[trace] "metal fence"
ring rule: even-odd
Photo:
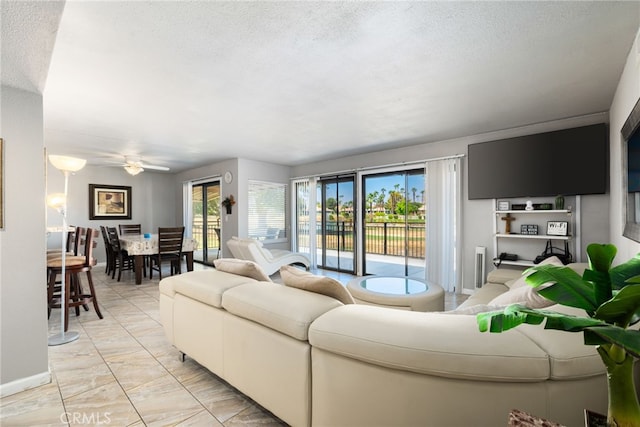
[[[402,223],[392,222],[373,222],[365,224],[365,239],[366,253],[373,254],[404,256],[423,259],[425,255],[425,222],[410,223],[406,225]],[[324,233],[321,225],[316,229],[317,246],[322,247],[324,242],[325,249],[332,250],[353,251],[355,235],[353,223],[345,221],[332,221],[326,223]],[[299,242],[301,246],[308,246],[308,236],[299,236]],[[308,223],[299,223],[300,230],[308,230]]]
[[[220,240],[216,229],[220,230],[217,226],[208,224],[207,227],[207,238],[208,248],[216,248],[216,249],[220,247]],[[202,222],[194,222],[192,225],[192,237],[197,241],[199,249],[203,249],[203,226]]]
[[[425,255],[425,224],[417,222],[407,224],[392,222],[371,222],[365,224],[365,237],[366,253],[383,255],[404,256],[423,259]],[[316,230],[317,246],[322,247],[324,237],[325,249],[332,250],[353,251],[355,235],[353,223],[349,221],[332,221],[326,223],[324,235],[321,224]],[[220,247],[219,237],[215,225],[207,225],[207,240],[209,248],[216,248]],[[203,228],[202,223],[193,223],[192,228],[193,237],[198,243],[198,247],[202,249],[203,237]],[[308,247],[308,234],[299,236],[299,244],[303,247]],[[308,223],[299,223],[300,230],[308,230]]]

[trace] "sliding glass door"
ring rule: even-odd
[[[317,198],[318,204],[316,213],[317,233],[317,248],[318,264],[321,268],[347,272],[355,274],[355,240],[354,219],[355,179],[353,175],[321,179],[317,186]]]
[[[213,261],[220,256],[220,184],[218,180],[212,182],[193,184],[191,197],[192,201],[191,212],[192,210],[192,237],[198,241],[198,248],[194,253],[194,261],[209,265],[213,265]]]
[[[424,168],[412,170],[405,170],[367,175],[363,175],[362,182],[363,229],[364,259],[363,274],[406,276],[425,279],[425,177]]]

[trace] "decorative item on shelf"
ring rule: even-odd
[[[511,234],[511,221],[515,220],[515,218],[513,217],[511,217],[510,213],[508,213],[503,217],[502,216],[501,220],[505,221],[505,230],[504,234]]]
[[[512,204],[511,206],[511,210],[524,210],[526,209],[526,205],[524,204]]]
[[[541,203],[537,204],[533,204],[533,209],[536,210],[552,210],[553,208],[553,204],[549,203]]]
[[[547,235],[556,236],[568,236],[568,222],[564,221],[547,221]]]
[[[585,346],[595,346],[607,371],[608,391],[608,403],[607,426],[637,426],[640,419],[640,407],[634,381],[634,365],[640,354],[640,336],[636,328],[632,328],[640,319],[636,314],[640,303],[640,254],[621,264],[612,266],[618,249],[612,244],[590,244],[587,248],[589,266],[582,276],[570,268],[548,264],[527,269],[526,283],[535,288],[540,295],[563,306],[582,308],[586,313],[582,316],[567,315],[547,309],[531,309],[519,304],[513,304],[503,309],[477,314],[477,322],[480,332],[499,333],[516,327],[522,324],[541,325],[548,329],[570,332],[582,332]]]
[[[232,213],[232,206],[236,203],[233,195],[229,195],[229,196],[225,198],[222,202],[222,205],[225,207],[227,215]]]
[[[520,228],[521,228],[521,234],[526,235],[538,235],[538,226],[534,224],[522,224]]]
[[[534,210],[534,208],[533,204],[531,200],[527,200],[526,203],[525,211],[526,210]]]
[[[564,203],[565,201],[563,196],[562,195],[558,195],[555,199],[555,209],[558,210],[564,210]]]
[[[497,202],[497,210],[500,211],[506,211],[510,210],[510,203],[509,201],[501,200]]]

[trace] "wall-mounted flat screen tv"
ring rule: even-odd
[[[536,197],[564,195],[603,194],[607,192],[609,183],[608,160],[609,156],[608,129],[607,124],[596,124],[582,127],[468,145],[468,196],[469,200],[517,197]]]

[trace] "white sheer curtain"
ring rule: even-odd
[[[461,250],[460,234],[461,214],[460,210],[461,186],[460,179],[461,161],[459,157],[454,158],[430,161],[426,162],[426,192],[427,196],[426,213],[426,277],[428,281],[441,285],[445,290],[451,292],[455,290],[460,291],[461,263]]]

